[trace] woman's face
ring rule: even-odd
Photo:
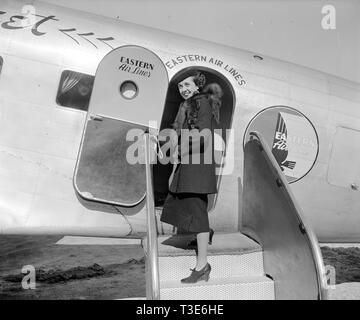
[[[192,76],[191,76],[178,83],[178,86],[179,92],[184,99],[186,100],[190,98],[196,93],[198,93],[199,88],[198,87],[195,83]]]

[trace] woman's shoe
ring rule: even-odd
[[[209,276],[211,269],[211,267],[209,263],[208,262],[205,266],[205,267],[198,271],[196,271],[195,267],[194,269],[190,269],[192,272],[190,276],[181,280],[182,283],[195,283],[202,280],[207,281],[209,280]]]

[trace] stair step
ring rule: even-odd
[[[192,284],[183,284],[179,281],[181,280],[161,282],[160,297],[163,300],[192,300],[196,299],[201,300],[274,300],[274,284],[272,280],[265,276],[249,276],[245,277],[237,277],[222,279],[216,279],[210,278],[208,282],[202,281]]]
[[[263,262],[263,253],[261,252],[254,252],[235,255],[208,255],[208,261],[212,267],[211,276],[213,279],[218,278],[231,278],[241,276],[260,275],[264,275]],[[175,279],[181,279],[188,276],[190,273],[190,268],[194,268],[196,264],[196,256],[192,255],[188,255],[186,256],[169,256],[159,257],[159,269],[160,281],[169,281]]]
[[[212,245],[208,245],[208,255],[235,255],[263,251],[260,245],[246,236],[239,232],[233,233],[220,233],[215,231]],[[169,256],[173,256],[196,255],[196,251],[193,249],[188,249],[187,243],[194,238],[194,235],[174,235],[170,236],[158,236],[158,257]],[[143,240],[143,247],[145,251],[147,250],[146,246],[147,240],[145,237]]]

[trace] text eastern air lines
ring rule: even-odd
[[[144,62],[140,60],[124,57],[122,56],[120,60],[121,63],[124,63],[128,65],[142,68],[150,70],[154,70],[154,68],[153,64],[145,62]]]
[[[22,15],[13,15],[4,19],[3,19],[8,13],[4,11],[0,11],[0,18],[1,28],[9,30],[15,30],[30,29],[32,35],[37,36],[42,36],[48,34],[44,29],[45,24],[61,21],[58,19],[53,15],[45,16],[37,14],[30,14],[26,16]],[[58,28],[57,30],[69,38],[80,46],[80,42],[85,40],[97,49],[100,42],[106,45],[112,49],[115,49],[108,42],[115,40],[113,37],[96,37],[95,32],[77,32],[80,31],[73,27],[68,28]]]

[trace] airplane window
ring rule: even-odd
[[[0,75],[1,73],[3,63],[3,59],[0,55]]]
[[[62,73],[57,94],[56,101],[59,105],[76,109],[81,110],[87,111],[93,86],[94,80],[94,76],[89,75],[69,70],[62,71]]]

